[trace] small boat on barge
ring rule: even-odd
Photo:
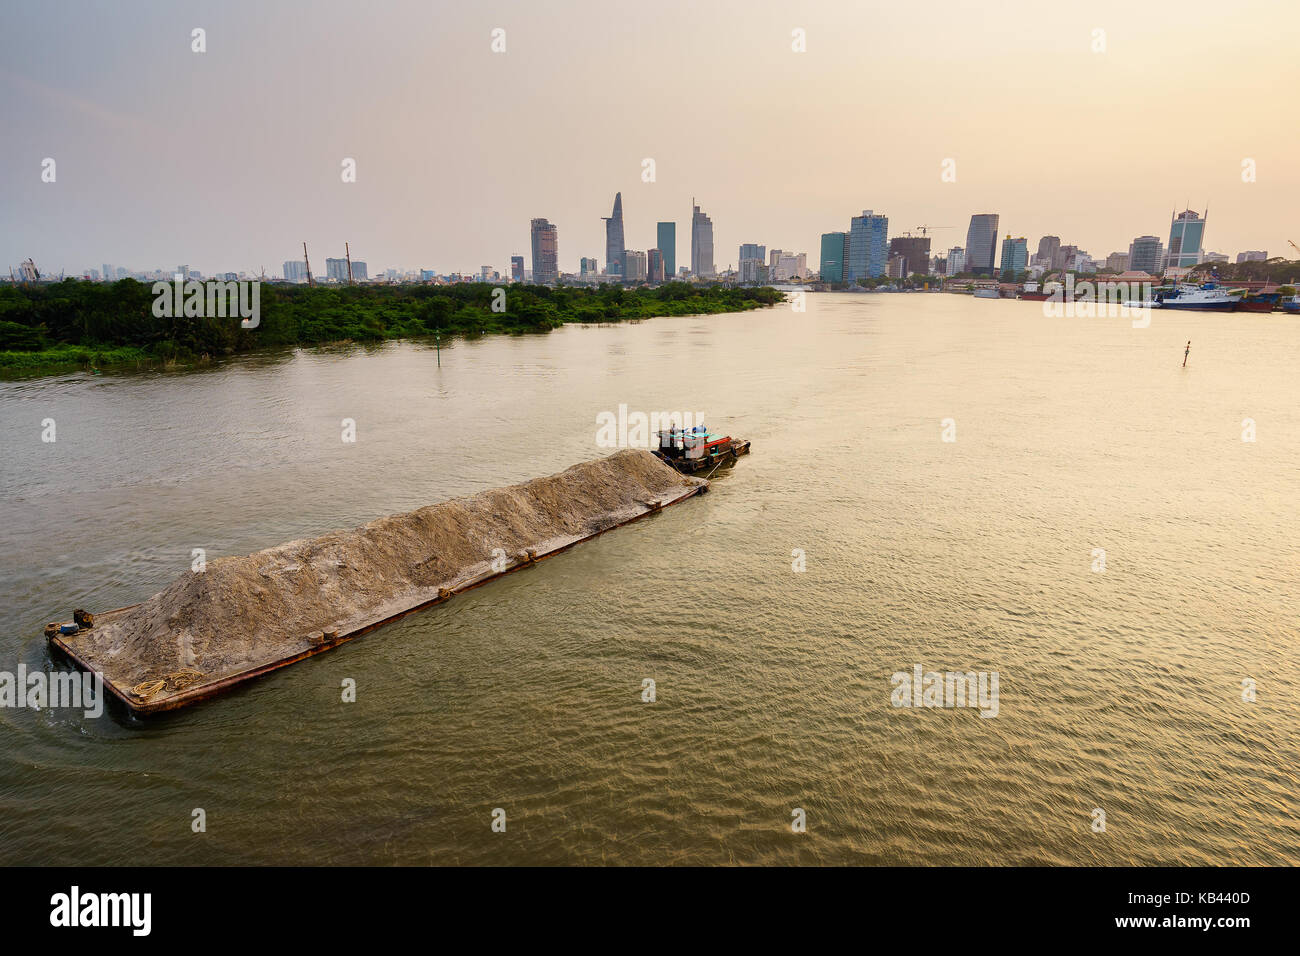
[[[710,434],[705,426],[699,426],[693,429],[669,429],[658,432],[658,449],[651,449],[657,458],[684,474],[693,475],[702,471],[710,473],[720,467],[734,464],[738,457],[750,453],[750,440],[735,439],[728,435]]]

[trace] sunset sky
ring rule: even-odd
[[[688,263],[691,196],[714,218],[717,266],[734,265],[742,241],[818,255],[819,237],[867,208],[889,215],[891,235],[932,223],[935,251],[962,244],[971,213],[1000,212],[1002,234],[1026,235],[1032,253],[1041,234],[1055,234],[1101,258],[1148,232],[1167,240],[1171,210],[1209,207],[1206,251],[1261,250],[1297,258],[1287,239],[1300,243],[1299,3],[1294,0],[1057,4],[1021,2],[688,2],[264,2],[30,3],[6,7],[0,50],[3,144],[0,154],[0,268],[31,256],[44,271],[78,274],[101,265],[279,273],[308,241],[316,271],[347,242],[370,269],[507,270],[512,253],[529,256],[528,220],[545,216],[558,226],[561,270],[576,271],[580,255],[604,259],[603,217],[622,190],[628,249],[652,248],[656,220],[678,221],[678,263]],[[206,29],[207,53],[190,52],[194,27]],[[357,161],[357,183],[340,181],[343,158]],[[506,30],[506,53],[491,52],[492,29]],[[657,181],[641,182],[642,159],[655,159]],[[57,182],[41,182],[44,158],[56,160]],[[941,181],[941,163],[955,159],[957,182]],[[791,51],[794,29],[806,30],[806,53]],[[1257,182],[1242,182],[1244,159],[1255,160]]]

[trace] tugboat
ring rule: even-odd
[[[734,464],[738,457],[749,453],[750,441],[708,432],[707,428],[702,425],[691,429],[672,428],[658,432],[659,447],[652,450],[659,459],[684,474],[693,474],[703,471],[710,474],[719,467]]]

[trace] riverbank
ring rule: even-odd
[[[154,315],[153,285],[127,279],[112,284],[70,280],[59,283],[0,287],[0,376],[15,377],[81,370],[115,370],[195,366],[226,356],[272,348],[467,335],[545,332],[569,323],[615,323],[634,319],[747,311],[772,305],[783,300],[783,293],[771,288],[730,288],[673,282],[655,288],[508,286],[473,283],[444,286],[417,285],[307,286],[262,284],[256,328],[242,329],[239,318]]]

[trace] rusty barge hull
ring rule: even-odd
[[[144,716],[175,710],[213,698],[264,675],[333,649],[400,619],[446,602],[456,595],[477,588],[623,526],[708,491],[709,482],[694,478],[695,484],[670,497],[635,501],[642,510],[609,526],[561,543],[544,551],[529,549],[507,562],[503,570],[484,572],[450,587],[438,588],[437,595],[397,609],[345,631],[325,634],[323,640],[275,659],[155,698],[141,698],[128,683],[103,675],[103,686],[135,716]],[[83,671],[94,673],[101,670],[95,666],[93,656],[78,649],[78,638],[112,625],[143,606],[143,602],[94,615],[94,627],[69,635],[55,633],[48,638],[49,648]]]

